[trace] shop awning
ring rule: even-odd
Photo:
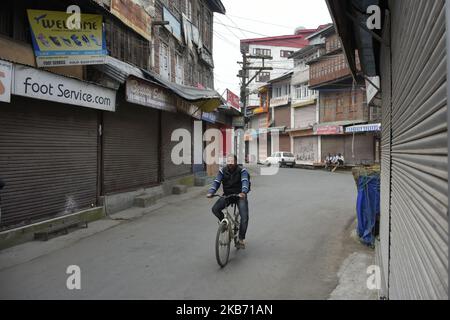
[[[171,82],[162,78],[157,74],[153,72],[147,70],[141,69],[143,73],[145,78],[153,82],[156,82],[163,86],[172,91],[177,95],[187,101],[191,102],[197,106],[204,112],[211,112],[215,110],[220,106],[226,103],[226,102],[223,98],[217,91],[209,89],[204,89],[181,85]]]
[[[130,76],[133,76],[150,82],[156,84],[169,90],[181,98],[197,106],[204,112],[211,112],[215,110],[226,102],[217,91],[209,89],[203,89],[176,84],[162,78],[156,73],[143,69],[137,67],[119,60],[112,57],[107,57],[106,63],[102,65],[97,65],[96,68],[121,84],[125,83]]]
[[[375,132],[380,132],[381,130],[381,124],[379,123],[375,124],[359,125],[357,126],[347,127],[345,130],[346,133],[356,133]]]
[[[296,108],[312,105],[317,103],[317,99],[312,99],[305,101],[301,101],[293,103],[290,105],[294,108]]]

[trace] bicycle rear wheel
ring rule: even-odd
[[[222,232],[222,225],[220,225],[217,232],[216,241],[216,259],[218,263],[221,268],[225,267],[228,262],[230,250],[231,240],[230,227],[228,226],[226,230]]]

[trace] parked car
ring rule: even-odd
[[[271,157],[267,158],[264,164],[267,166],[275,165],[279,165],[281,167],[285,166],[289,166],[292,168],[295,166],[296,162],[295,156],[292,153],[288,152],[275,152]]]

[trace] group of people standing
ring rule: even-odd
[[[326,165],[326,169],[330,170],[336,170],[336,168],[340,166],[344,166],[345,160],[342,154],[339,153],[339,154],[332,156],[334,155],[328,154],[328,155],[325,160]]]

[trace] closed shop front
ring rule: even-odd
[[[285,127],[290,128],[291,120],[291,107],[289,106],[283,106],[281,107],[275,107],[274,110],[275,115],[274,122],[275,120],[274,127]]]
[[[293,144],[293,148],[294,148],[293,152],[296,159],[298,163],[303,164],[313,164],[319,162],[318,147],[318,136],[306,136],[304,137],[294,137]]]
[[[264,163],[264,162],[270,155],[270,149],[268,145],[269,141],[269,133],[267,134],[260,134],[258,137],[258,160],[260,163]]]
[[[350,164],[359,165],[370,165],[375,163],[375,138],[373,133],[368,133],[364,134],[346,135],[345,138],[345,146],[344,155],[346,163]]]
[[[345,140],[344,136],[322,136],[321,139],[322,149],[321,147],[322,153],[321,158],[326,160],[326,158],[329,154],[334,155],[341,153],[345,156]]]
[[[23,225],[88,208],[97,204],[98,150],[98,110],[35,99],[13,96],[10,103],[0,103],[0,176],[7,185],[1,193],[2,207],[1,226]]]
[[[207,153],[205,159],[207,163],[206,167],[208,176],[216,176],[218,172],[220,167],[219,163],[218,163],[221,156],[221,150],[217,150],[218,154],[213,153],[211,154]],[[210,130],[212,129],[219,130],[220,133],[220,125],[216,123],[207,123],[206,126],[206,130]]]
[[[277,107],[274,108],[275,117],[274,122],[274,127],[279,128],[290,128],[291,120],[291,108],[289,104],[285,106]],[[271,152],[278,152],[276,151],[285,152],[291,152],[291,139],[289,135],[285,133],[280,132],[279,139],[279,150],[274,150]]]
[[[313,127],[313,125],[317,122],[316,119],[317,115],[316,114],[316,109],[317,109],[316,105],[311,105],[309,106],[303,107],[299,107],[294,109],[294,128],[306,128]]]
[[[357,29],[342,31],[344,25],[353,25],[351,15],[363,22],[360,12],[364,12],[371,3],[360,1],[327,0],[328,5],[340,32],[341,39],[347,53],[359,51],[362,67],[367,77],[380,76],[382,116],[381,131],[381,191],[380,242],[376,241],[377,254],[375,263],[382,271],[380,296],[392,300],[448,300],[449,260],[449,211],[448,150],[449,144],[448,131],[449,119],[448,100],[449,88],[448,84],[449,64],[448,50],[450,44],[448,31],[450,8],[448,1],[440,0],[429,1],[415,0],[389,0],[382,2],[383,7],[381,21],[385,21],[382,30],[377,32],[384,38],[379,43],[374,39],[372,49],[370,44],[371,36]],[[338,10],[342,8],[343,2],[347,11]],[[353,62],[348,53],[348,62]],[[357,71],[353,64],[353,72]]]
[[[391,14],[391,59],[392,73],[383,73],[380,77],[392,77],[390,102],[390,119],[382,124],[390,126],[391,134],[389,143],[384,142],[384,150],[389,147],[390,163],[390,205],[389,212],[384,205],[382,215],[390,216],[389,289],[389,299],[448,299],[448,167],[447,78],[446,36],[446,2],[442,0],[426,1],[395,0],[388,3]]]
[[[173,178],[178,177],[192,173],[192,164],[193,158],[192,139],[188,144],[190,148],[189,150],[183,150],[190,153],[186,155],[182,153],[176,155],[183,158],[187,156],[190,160],[190,164],[175,164],[172,158],[172,150],[176,145],[180,144],[181,140],[177,141],[172,141],[172,134],[175,130],[180,129],[188,130],[191,140],[193,137],[193,118],[186,114],[179,112],[170,112],[162,111],[162,118],[162,175],[164,181]]]
[[[279,150],[277,151],[284,152],[291,152],[291,140],[289,135],[287,134],[280,134],[279,137]],[[276,152],[275,150],[272,152]]]
[[[122,101],[115,113],[104,113],[103,120],[103,193],[108,194],[134,190],[140,188],[153,186],[159,183],[158,173],[159,165],[159,123],[160,111],[150,108],[129,103]]]
[[[352,165],[369,164],[373,164],[375,160],[375,139],[373,134],[357,134],[353,135],[327,136],[322,136],[322,159],[325,159],[329,154],[334,155],[341,154],[344,156],[346,164]]]

